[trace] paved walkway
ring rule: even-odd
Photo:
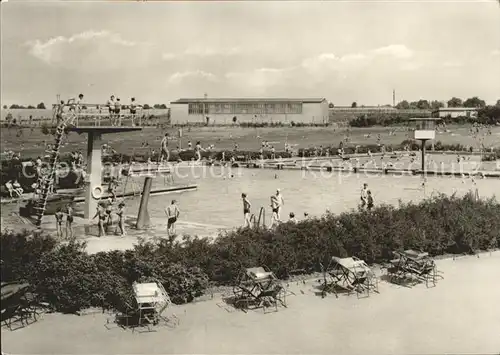
[[[288,297],[289,307],[276,313],[229,311],[217,305],[222,301],[217,295],[213,300],[173,307],[180,320],[180,325],[175,328],[160,327],[154,333],[141,333],[115,328],[108,330],[105,326],[108,316],[101,313],[83,316],[52,314],[26,328],[15,331],[2,330],[3,351],[13,354],[214,354],[397,354],[498,353],[500,349],[500,310],[500,287],[497,281],[500,268],[500,251],[478,257],[462,257],[456,260],[448,259],[437,261],[438,268],[444,272],[444,278],[433,288],[427,288],[423,285],[407,288],[380,282],[380,293],[364,299],[358,299],[354,296],[328,296],[324,300],[311,292],[316,280],[290,285],[297,295]]]

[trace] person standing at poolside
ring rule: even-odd
[[[73,229],[72,224],[74,220],[74,213],[73,208],[70,203],[66,207],[66,239],[70,240],[71,239],[73,238]]]
[[[121,236],[125,236],[126,235],[125,226],[124,221],[125,223],[125,204],[122,200],[118,205],[118,209],[116,213],[118,217],[118,226],[120,230]]]
[[[365,208],[367,204],[368,200],[368,184],[366,183],[364,183],[363,187],[360,194],[361,204],[361,208]]]
[[[367,193],[367,207],[368,211],[371,211],[374,206],[374,202],[372,194],[370,190],[368,190]]]
[[[277,189],[275,194],[277,203],[277,217],[279,221],[281,214],[280,216],[281,209],[284,204],[284,200],[283,197],[280,192],[280,189]]]
[[[272,212],[271,223],[271,227],[272,227],[280,222],[280,210],[284,203],[284,201],[279,189],[277,189],[276,194],[271,196],[271,204]]]
[[[242,196],[243,207],[244,221],[243,228],[250,227],[251,227],[250,214],[251,204],[248,199],[246,193],[242,193],[241,198]]]
[[[165,209],[165,213],[167,217],[167,230],[168,236],[171,236],[175,234],[175,224],[180,214],[180,211],[177,205],[177,201],[176,200],[172,200],[170,205]]]
[[[106,237],[105,233],[104,224],[107,217],[102,203],[99,203],[97,209],[96,213],[93,219],[98,218],[98,237]]]

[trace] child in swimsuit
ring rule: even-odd
[[[124,202],[120,202],[118,206],[118,209],[116,213],[118,217],[118,225],[120,230],[121,236],[125,236],[126,235],[124,221],[125,220],[124,215],[124,210],[125,204]]]
[[[73,208],[69,203],[67,206],[66,212],[67,216],[66,223],[66,238],[68,239],[73,237],[73,235],[72,224],[74,219],[73,212]]]
[[[62,226],[64,214],[62,211],[63,210],[59,207],[56,212],[55,214],[56,222],[56,226],[57,236],[58,238],[62,238]]]

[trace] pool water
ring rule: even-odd
[[[327,210],[336,214],[356,209],[360,201],[360,193],[363,183],[367,183],[372,193],[375,205],[382,204],[397,205],[399,200],[406,202],[412,201],[416,202],[439,193],[463,195],[469,191],[477,189],[481,198],[491,197],[500,192],[500,179],[496,178],[479,179],[448,177],[428,177],[423,189],[421,176],[403,176],[362,174],[289,170],[247,169],[231,169],[218,167],[210,168],[199,166],[194,167],[179,168],[178,174],[183,176],[174,178],[175,184],[184,184],[193,183],[198,185],[198,190],[151,197],[149,204],[149,213],[155,224],[167,224],[164,210],[173,198],[177,200],[181,213],[178,225],[178,233],[186,234],[211,235],[221,229],[239,227],[243,222],[243,212],[241,193],[246,193],[252,205],[252,213],[258,215],[260,207],[266,208],[266,224],[270,224],[270,197],[279,188],[284,198],[284,204],[281,216],[282,220],[287,220],[290,212],[294,212],[298,219],[302,218],[305,211],[311,216],[320,216]],[[127,215],[137,215],[140,198],[137,197],[127,201]],[[159,177],[153,181],[153,188],[164,188],[166,179]],[[142,178],[135,178],[138,184],[142,184]]]

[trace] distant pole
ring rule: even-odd
[[[425,171],[425,146],[426,140],[423,139],[421,140],[422,144],[422,150],[421,148],[422,156],[422,166],[421,168],[424,173]]]
[[[203,108],[202,123],[206,122],[205,121],[205,115],[207,114],[206,109],[206,105],[207,97],[208,97],[207,93],[204,93],[204,99]]]
[[[396,105],[395,88],[394,90],[393,88],[393,107],[397,106]]]

